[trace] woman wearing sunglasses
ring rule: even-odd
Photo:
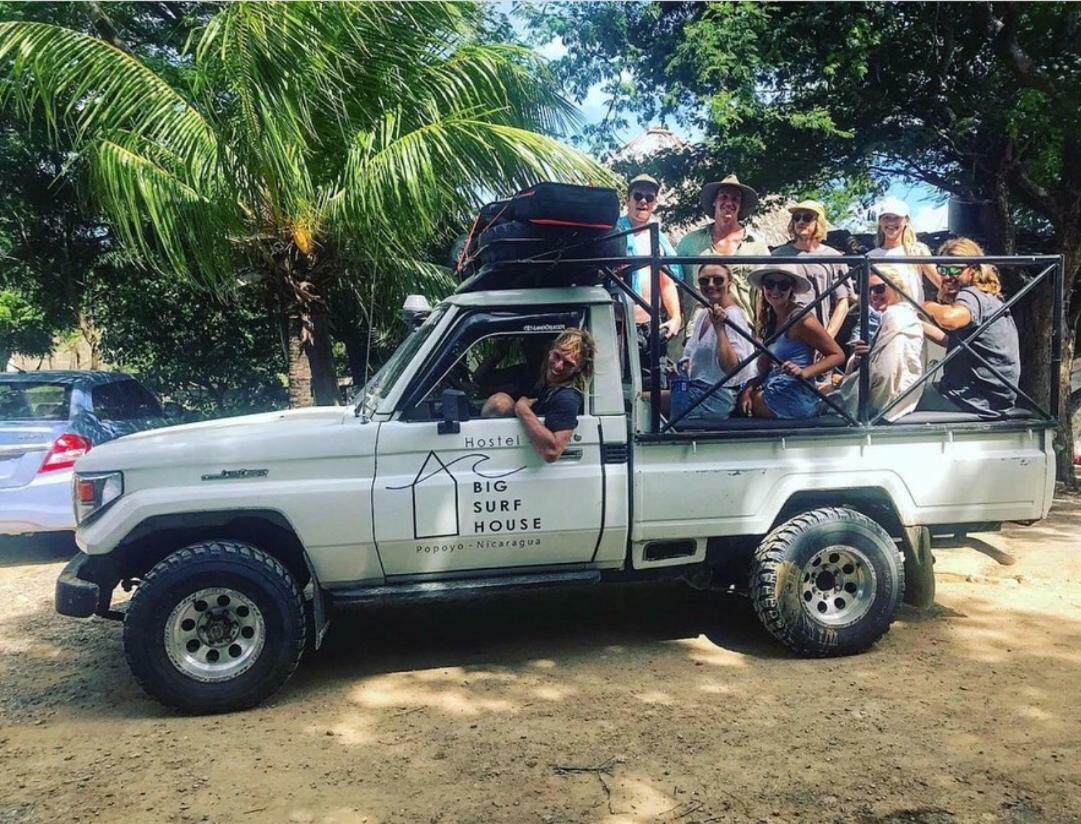
[[[879,264],[869,277],[869,304],[879,315],[880,322],[870,342],[856,341],[842,381],[838,389],[840,400],[850,414],[855,416],[858,411],[859,366],[863,357],[869,357],[869,378],[868,410],[872,419],[923,376],[924,327],[914,307],[902,298],[900,293],[907,285],[905,275],[895,266]],[[886,420],[894,421],[915,409],[922,393],[922,385],[886,414]]]
[[[1008,384],[1018,384],[1020,377],[1019,345],[1016,325],[1007,311],[967,345],[996,370],[991,370],[964,348],[942,368],[942,376],[936,391],[929,387],[919,408],[931,411],[963,411],[989,418],[997,417],[1014,406],[1017,394]],[[924,329],[928,338],[946,347],[948,355],[960,346],[960,341],[966,338],[1003,306],[1001,285],[996,270],[988,264],[939,265],[938,272],[942,279],[938,302],[927,301],[922,306],[938,325],[924,323]],[[938,249],[939,256],[980,257],[985,253],[978,244],[967,238],[952,238]]]
[[[756,351],[748,339],[752,333],[747,317],[731,293],[732,275],[730,268],[721,264],[704,264],[698,269],[698,288],[710,304],[710,310],[699,313],[686,343],[680,362],[689,376],[688,405],[703,400],[685,416],[684,420],[711,421],[728,418],[734,410],[740,386],[757,373],[753,360],[725,382],[722,387],[711,393],[710,389],[741,362],[749,358]],[[662,394],[662,407],[667,415],[667,399]]]
[[[843,351],[812,313],[808,312],[768,347],[773,359],[761,354],[758,360],[758,376],[748,383],[740,394],[739,407],[744,414],[765,418],[800,419],[817,415],[820,396],[805,384],[802,379],[812,379],[827,373],[844,362]],[[802,308],[796,297],[812,290],[811,282],[791,265],[777,264],[754,270],[749,277],[750,283],[760,290],[757,333],[764,342],[786,324]]]

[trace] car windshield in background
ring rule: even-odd
[[[18,420],[23,421],[57,421],[69,419],[71,385],[43,382],[32,382],[6,383],[0,382],[0,421]]]
[[[387,390],[391,388],[427,338],[437,326],[445,309],[440,307],[432,311],[423,324],[411,333],[391,357],[362,388],[353,399],[354,404],[360,403],[360,411],[366,415],[372,414]]]

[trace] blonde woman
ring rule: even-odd
[[[831,337],[836,337],[844,322],[851,304],[855,302],[855,294],[850,280],[831,287],[835,280],[847,273],[847,266],[842,264],[820,263],[799,263],[792,266],[812,283],[812,292],[797,297],[797,304],[804,305],[828,291],[830,296],[818,304],[815,309],[815,316]],[[790,242],[773,250],[772,255],[780,257],[817,256],[841,256],[841,252],[823,243],[829,230],[824,204],[813,200],[805,200],[787,208],[791,216],[788,228]]]
[[[859,365],[863,357],[868,357],[869,382],[868,411],[872,419],[923,376],[924,328],[915,308],[901,297],[899,291],[905,288],[906,282],[902,273],[894,266],[882,264],[869,277],[869,305],[880,314],[880,323],[870,343],[857,340],[838,391],[843,405],[854,417],[858,410]],[[915,410],[922,393],[922,387],[911,393],[885,416],[887,421],[894,421]]]
[[[488,398],[482,411],[482,417],[509,417],[512,413],[519,418],[534,449],[545,462],[551,463],[560,457],[574,433],[584,406],[584,393],[593,374],[596,347],[592,336],[584,330],[567,329],[556,338],[548,352],[541,379],[534,389],[515,400],[508,393],[498,392]]]
[[[942,281],[938,302],[927,301],[922,306],[945,332],[929,323],[923,324],[927,338],[947,347],[947,356],[960,346],[960,341],[968,336],[1003,306],[1001,285],[994,267],[984,264],[938,265]],[[937,392],[927,391],[920,409],[970,412],[985,417],[997,417],[1015,405],[1016,393],[1001,378],[963,348],[944,368]],[[969,343],[970,347],[1014,386],[1020,382],[1019,344],[1016,325],[1007,311]],[[938,249],[939,256],[980,257],[985,253],[977,243],[967,238],[952,238]]]
[[[930,250],[926,245],[918,241],[910,222],[909,209],[906,203],[894,197],[887,197],[875,206],[878,228],[875,247],[868,252],[868,258],[930,256]],[[937,289],[942,281],[932,264],[893,264],[905,279],[907,295],[920,304],[924,301],[923,278],[929,280]]]

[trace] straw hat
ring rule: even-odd
[[[723,180],[710,182],[703,187],[700,194],[700,204],[708,216],[714,216],[714,203],[719,189],[723,186],[729,186],[739,189],[742,195],[741,205],[738,219],[743,220],[752,212],[757,205],[759,199],[757,192],[750,187],[740,182],[735,174],[729,174]]]
[[[772,274],[783,275],[792,279],[794,283],[792,294],[805,294],[813,289],[811,281],[794,266],[790,264],[769,264],[754,270],[748,276],[748,280],[754,288],[762,289],[762,279]]]
[[[824,205],[818,201],[808,199],[787,207],[787,211],[792,214],[809,211],[817,215],[824,225],[827,221],[826,214]]]

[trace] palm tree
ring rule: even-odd
[[[105,212],[120,241],[144,263],[224,294],[241,281],[259,281],[288,317],[290,402],[297,405],[334,402],[337,385],[331,352],[328,296],[344,277],[362,283],[361,293],[390,299],[410,289],[430,293],[445,285],[446,271],[423,260],[436,230],[466,217],[487,194],[508,192],[543,178],[608,181],[605,169],[551,137],[574,124],[573,108],[557,93],[547,68],[522,47],[479,43],[475,36],[484,14],[478,3],[338,3],[232,3],[214,15],[164,77],[118,44],[57,26],[30,22],[0,22],[0,104],[9,106],[28,123],[39,123],[74,152],[72,164],[91,199]]]

